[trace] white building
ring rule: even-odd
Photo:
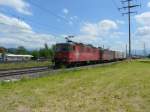
[[[0,53],[0,61],[2,61],[3,60],[2,55],[2,53]]]
[[[30,59],[34,56],[30,55],[21,55],[9,54],[5,54],[4,59],[2,59],[2,54],[0,54],[0,58],[3,60],[7,62],[20,61],[27,61],[32,60]]]

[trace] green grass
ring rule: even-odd
[[[40,62],[38,61],[28,61],[30,62],[25,62],[11,63],[4,63],[0,64],[0,70],[3,69],[11,69],[18,68],[31,67],[43,66],[47,66],[51,64],[51,62],[49,61]]]
[[[131,62],[125,62],[117,64],[107,66],[103,67],[97,67],[92,69],[78,70],[71,71],[67,72],[66,71],[53,75],[46,77],[15,82],[8,83],[2,82],[0,86],[0,112],[150,112],[150,63],[146,63],[138,61]]]

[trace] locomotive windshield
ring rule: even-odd
[[[72,47],[68,44],[60,44],[56,45],[56,52],[65,51],[66,52],[67,51],[71,51],[72,49]]]

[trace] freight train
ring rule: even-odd
[[[121,60],[125,59],[126,57],[125,53],[118,51],[114,51],[106,49],[98,48],[91,45],[81,44],[83,43],[70,42],[66,42],[68,43],[64,43],[56,44],[55,49],[55,55],[53,60],[56,66],[58,67],[62,65],[67,66],[81,65],[88,64],[92,64],[108,62],[114,61]]]

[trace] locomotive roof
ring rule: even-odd
[[[55,45],[77,45],[89,47],[95,48],[99,49],[98,48],[93,46],[94,45],[88,44],[78,43],[72,42],[74,43],[71,42],[67,43],[59,43]]]

